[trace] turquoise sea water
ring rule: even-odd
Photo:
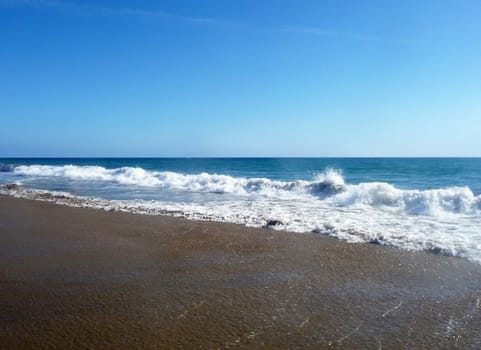
[[[481,262],[481,158],[237,158],[193,159],[111,158],[91,159],[85,158],[35,159],[0,159],[0,185],[15,183],[21,187],[1,190],[12,195],[60,202],[64,204],[155,214],[176,215],[194,219],[233,222],[253,226],[267,226],[274,221],[272,228],[300,232],[316,232],[355,242],[374,242],[408,249],[427,250],[458,256]],[[50,191],[51,196],[42,195],[38,190]]]

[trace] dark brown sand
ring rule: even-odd
[[[351,244],[314,234],[294,234],[265,229],[251,229],[236,225],[187,221],[179,218],[145,216],[66,207],[47,203],[0,196],[0,349],[225,349],[229,348],[312,349],[481,349],[481,266],[463,260],[426,253],[416,253],[368,244]]]

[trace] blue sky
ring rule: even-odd
[[[42,1],[0,0],[0,156],[298,156],[481,156],[481,1],[456,0],[390,1],[273,1],[269,0],[163,1]]]

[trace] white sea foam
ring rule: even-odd
[[[481,210],[481,196],[475,196],[468,187],[454,187],[441,189],[423,190],[401,190],[388,183],[374,182],[362,183],[355,185],[346,185],[340,172],[330,169],[323,173],[316,176],[313,181],[276,181],[265,178],[250,178],[234,177],[226,175],[202,173],[196,174],[184,174],[173,172],[164,172],[150,171],[137,167],[126,167],[114,169],[108,169],[98,166],[76,166],[72,165],[62,166],[29,165],[31,166],[18,166],[13,169],[14,174],[35,177],[58,177],[80,181],[102,181],[144,187],[156,187],[160,190],[181,190],[191,192],[226,193],[244,196],[251,194],[274,198],[298,197],[307,199],[313,197],[325,200],[332,206],[341,207],[367,206],[374,207],[393,207],[412,215],[442,215],[446,213],[459,213],[470,214]]]
[[[331,169],[323,174],[318,175],[315,181],[295,181],[291,182],[281,181],[275,181],[265,178],[237,178],[226,175],[202,173],[196,174],[184,174],[166,171],[161,172],[155,171],[148,171],[138,167],[125,167],[114,169],[108,169],[98,166],[76,166],[72,165],[60,166],[31,165],[29,166],[18,166],[13,169],[14,174],[35,177],[54,177],[80,181],[105,181],[128,185],[134,185],[144,187],[156,187],[163,189],[181,190],[195,192],[220,193],[228,193],[240,195],[246,195],[252,193],[270,195],[279,195],[279,192],[316,193],[325,192],[329,193],[340,190],[345,186],[341,175]]]
[[[372,242],[417,250],[428,250],[470,259],[481,263],[481,196],[475,196],[468,187],[455,187],[425,190],[401,190],[388,183],[370,182],[346,185],[340,172],[331,170],[317,176],[311,181],[276,181],[265,178],[243,178],[217,174],[183,174],[172,172],[159,172],[127,167],[115,169],[107,169],[96,166],[16,166],[12,171],[23,178],[58,178],[89,183],[115,183],[127,187],[145,188],[161,192],[178,191],[219,194],[195,201],[177,202],[173,201],[119,200],[109,200],[74,196],[70,194],[41,191],[12,186],[0,188],[0,193],[21,197],[51,201],[68,205],[99,208],[147,214],[165,214],[185,217],[191,219],[229,222],[258,227],[265,226],[270,222],[276,221],[275,229],[303,232],[313,231],[333,236],[352,242]]]
[[[445,215],[446,213],[469,214],[473,214],[480,210],[480,206],[481,200],[480,196],[475,196],[468,187],[454,187],[442,189],[422,190],[400,190],[389,184],[372,182],[374,183],[362,183],[358,185],[350,185],[346,187],[346,190],[332,198],[332,203],[336,205],[347,207],[347,206],[364,205],[375,207],[393,207],[412,215],[427,215],[434,216]]]

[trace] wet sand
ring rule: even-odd
[[[480,349],[481,342],[481,266],[461,259],[420,252],[416,253],[370,244],[351,244],[316,234],[296,234],[264,229],[252,229],[237,225],[189,221],[172,217],[146,216],[67,207],[43,202],[0,196],[0,349],[191,349],[307,349]]]

